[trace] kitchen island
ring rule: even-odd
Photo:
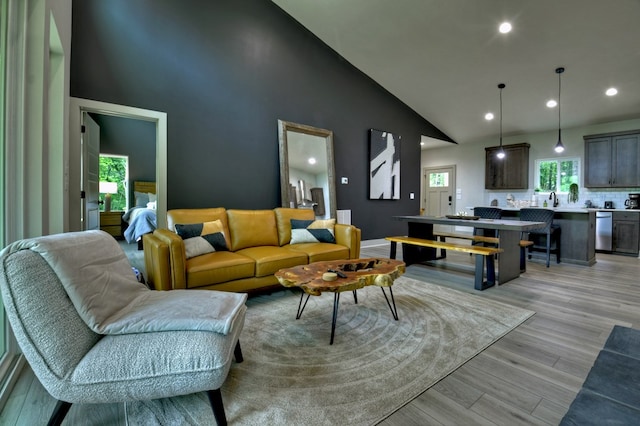
[[[588,266],[595,264],[596,260],[595,243],[596,209],[585,209],[555,207],[557,208],[548,208],[555,211],[553,223],[561,227],[561,261],[563,262]],[[505,219],[519,219],[519,214],[520,208],[502,207],[502,217]],[[533,257],[542,257],[544,253],[534,252]]]

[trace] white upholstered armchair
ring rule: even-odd
[[[234,356],[237,362],[243,361],[238,338],[244,323],[246,295],[211,291],[153,291],[138,283],[123,251],[112,237],[101,231],[87,231],[49,236],[20,241],[10,245],[0,252],[0,287],[8,318],[24,355],[43,386],[59,402],[48,424],[60,424],[73,403],[107,403],[154,399],[207,391],[218,424],[226,424],[220,389],[227,376]]]

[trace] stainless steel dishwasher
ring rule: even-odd
[[[612,252],[612,212],[608,211],[596,211],[596,238],[595,247],[597,251],[603,251]]]

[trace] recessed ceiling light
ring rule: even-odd
[[[312,157],[311,156],[308,160],[308,163],[312,165],[316,164],[316,159]]]
[[[606,93],[607,96],[615,96],[618,92],[616,88],[610,87],[612,88],[607,89],[605,93]]]
[[[557,101],[556,101],[552,99],[547,101],[546,106],[549,108],[553,108],[557,106]]]
[[[488,121],[493,120],[494,116],[492,112],[491,114],[490,112],[486,114],[485,115],[484,119]]]
[[[512,25],[508,22],[503,22],[499,27],[499,31],[504,34],[509,33],[512,29]]]

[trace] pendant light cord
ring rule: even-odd
[[[564,70],[562,67],[558,72],[558,76],[559,80],[558,85],[559,90],[558,91],[558,127],[560,133],[561,125],[561,75]]]
[[[503,119],[503,111],[502,94],[502,90],[507,86],[503,83],[498,84],[498,86],[500,90],[500,94],[499,98],[500,102],[500,146],[502,149],[503,131],[503,127],[502,123]]]
[[[558,75],[558,140],[556,144],[555,150],[558,154],[564,151],[564,147],[562,143],[561,136],[561,74],[566,70],[562,67],[560,67],[555,70]]]
[[[502,148],[502,143],[503,135],[502,137],[503,132],[502,127],[503,106],[502,105],[502,86],[500,89],[500,145]]]
[[[500,97],[499,95],[500,103],[500,144],[499,149],[497,154],[497,158],[502,159],[504,158],[506,154],[505,153],[503,147],[502,123],[503,119],[503,115],[502,94],[502,89],[507,86],[504,85],[506,84],[501,83],[497,85],[500,90]]]

